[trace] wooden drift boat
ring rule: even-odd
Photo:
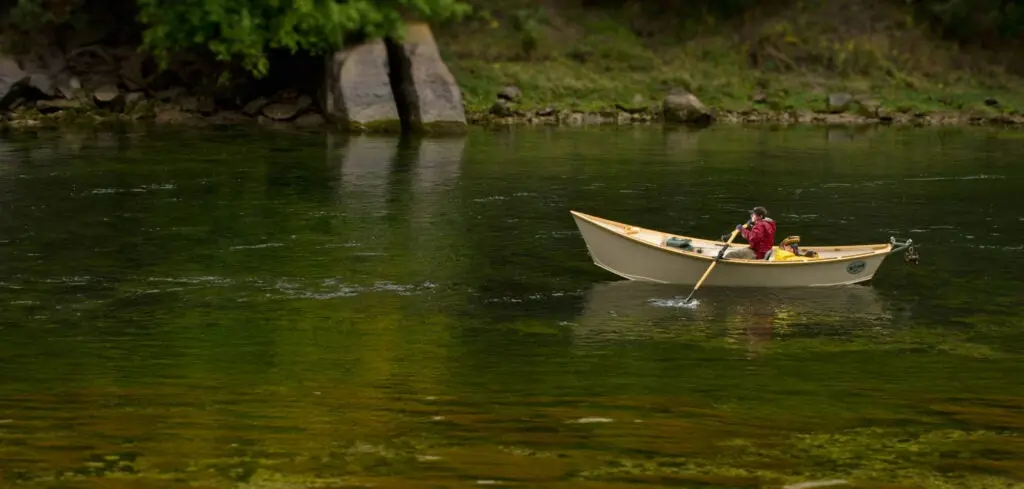
[[[649,282],[693,285],[698,281],[725,245],[723,241],[702,239],[651,230],[571,211],[574,220],[596,265],[626,279]],[[743,287],[813,287],[855,284],[871,280],[887,255],[912,247],[912,240],[901,243],[890,237],[890,243],[849,246],[809,246],[800,249],[816,251],[817,256],[783,260],[775,256],[778,247],[765,259],[722,259],[704,282],[704,286]],[[734,242],[729,248],[741,248],[748,245]],[[670,244],[688,242],[688,246],[679,247]]]

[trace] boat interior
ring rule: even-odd
[[[726,243],[719,240],[709,240],[657,231],[581,214],[585,218],[598,225],[613,231],[656,246],[675,250],[683,253],[703,255],[714,258]],[[788,261],[814,261],[831,260],[873,253],[890,248],[889,243],[846,246],[807,246],[799,245],[800,252],[814,251],[817,256],[789,256],[784,252],[780,253],[780,243],[785,241],[787,237],[777,240],[771,251],[765,259],[769,261],[779,261],[780,257]],[[730,245],[730,249],[742,248],[746,243],[738,236]],[[741,261],[763,261],[761,260],[734,260]]]

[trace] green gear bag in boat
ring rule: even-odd
[[[665,246],[677,248],[688,251],[692,251],[693,247],[690,239],[684,239],[676,237],[670,237],[666,239],[664,244]]]

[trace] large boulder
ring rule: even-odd
[[[30,74],[22,70],[18,63],[13,59],[0,55],[0,111],[8,110],[16,100],[23,96],[31,85],[32,78]]]
[[[42,97],[51,98],[61,95],[60,91],[68,85],[72,76],[68,69],[68,64],[62,52],[53,46],[38,46],[33,52],[20,57],[20,67],[31,76],[30,84]]]
[[[400,130],[401,121],[389,76],[389,63],[387,49],[383,41],[378,40],[339,51],[328,56],[326,62],[326,77],[322,103],[324,115],[333,121],[355,130]]]
[[[404,38],[399,41],[392,39],[386,40],[391,66],[392,76],[396,78],[396,100],[409,125],[416,130],[448,132],[465,130],[467,124],[461,91],[454,77],[442,59],[429,25],[422,22],[411,22],[404,25]]]
[[[296,101],[281,101],[269,104],[262,108],[262,114],[272,120],[279,121],[289,121],[294,119],[308,109],[313,104],[309,96],[300,96]]]
[[[663,115],[665,122],[686,124],[707,125],[712,121],[713,116],[710,110],[693,94],[683,90],[675,90],[667,95],[663,101]]]

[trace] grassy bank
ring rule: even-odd
[[[915,8],[902,0],[469,0],[473,6],[471,16],[431,24],[442,54],[461,87],[470,123],[620,124],[658,121],[666,94],[681,88],[693,93],[722,122],[970,124],[1024,124],[1024,37],[989,26],[995,4],[1003,5],[1003,16],[1019,25],[1001,0],[987,0],[941,25],[963,27],[956,43],[935,33],[938,24],[919,15],[920,6],[944,0],[918,0]],[[34,57],[36,91],[7,96],[0,114],[0,129],[143,121],[195,124],[259,124],[311,127],[328,123],[317,103],[322,77],[322,52],[275,50],[279,33],[262,24],[232,48],[269,67],[266,79],[245,72],[243,59],[213,60],[222,38],[201,39],[174,48],[181,51],[164,70],[139,42],[145,26],[131,23],[116,29],[103,2],[96,1],[35,34],[24,18],[0,37],[0,58],[19,45]],[[493,114],[499,90],[512,84],[522,97]],[[205,17],[186,15],[199,3],[162,20],[206,25]],[[127,17],[139,14],[136,0],[115,0]],[[99,88],[120,92],[110,101],[93,100]],[[313,45],[326,34],[304,31],[301,37]],[[269,20],[283,15],[270,9],[261,14]],[[1024,0],[1008,0],[1024,12]],[[828,101],[848,100],[837,108]],[[21,74],[0,72],[12,80]],[[431,0],[449,6],[450,0]]]
[[[865,0],[784,2],[782,7],[748,11],[743,17],[721,20],[703,14],[692,19],[651,19],[626,8],[604,9],[561,7],[536,1],[503,2],[501,9],[478,4],[474,18],[436,28],[442,53],[462,87],[468,110],[484,114],[495,103],[497,91],[506,84],[516,85],[523,93],[517,107],[525,112],[547,108],[587,112],[648,108],[654,112],[672,87],[686,88],[727,119],[749,119],[759,114],[791,114],[795,120],[827,109],[828,94],[846,92],[859,99],[842,115],[827,115],[830,119],[870,119],[993,120],[1019,123],[1024,115],[1024,82],[1005,67],[1015,48],[1000,52],[969,49],[941,39],[923,25],[916,25],[909,10],[891,2]]]

